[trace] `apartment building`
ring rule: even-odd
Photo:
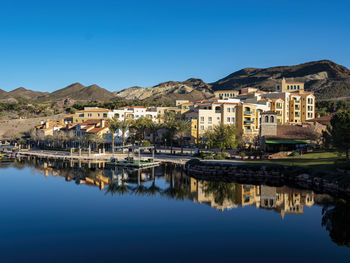
[[[75,135],[78,136],[83,136],[91,134],[95,134],[100,137],[109,132],[109,130],[104,119],[89,119],[91,120],[86,120],[85,122],[77,124],[75,128]]]
[[[80,110],[78,111],[74,114],[69,116],[73,124],[83,123],[84,122],[88,120],[97,119],[105,119],[112,118],[114,114],[113,113],[111,110],[102,108],[94,107],[84,107],[84,110]]]
[[[292,81],[288,81],[284,78],[282,78],[281,83],[277,84],[276,87],[276,91],[285,92],[289,92],[304,91],[304,83],[300,82]]]
[[[183,115],[184,119],[191,122],[191,135],[196,143],[205,133],[205,132],[213,130],[215,126],[222,124],[227,125],[235,125],[243,136],[257,136],[259,131],[260,117],[261,112],[268,110],[268,106],[263,104],[254,104],[244,103],[237,99],[228,99],[224,100],[216,99],[215,100],[207,101],[195,104],[193,109],[187,112]]]
[[[220,99],[230,98],[234,98],[234,97],[238,96],[239,92],[238,90],[219,90],[214,92],[215,98]]]
[[[147,107],[139,106],[133,106],[131,107],[123,107],[116,110],[113,110],[113,115],[117,118],[122,121],[125,120],[135,120],[141,118],[147,118],[153,120],[151,121],[156,121],[157,119],[157,115],[158,115],[156,111],[148,109]]]

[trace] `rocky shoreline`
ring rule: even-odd
[[[256,166],[237,164],[214,162],[208,163],[197,160],[195,161],[189,161],[185,166],[188,175],[197,179],[212,181],[235,182],[245,184],[262,184],[274,186],[281,186],[285,185],[292,187],[312,190],[317,193],[327,194],[345,199],[350,200],[350,184],[342,180],[345,175],[335,177],[325,176],[325,174],[319,173],[314,173],[309,169],[302,169],[293,167],[275,166]]]

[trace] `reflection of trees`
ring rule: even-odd
[[[219,182],[210,181],[206,181],[205,183],[204,181],[204,185],[203,189],[206,194],[212,194],[216,203],[223,205],[224,201],[227,200],[231,201],[233,203],[237,203],[237,184],[233,183]]]
[[[113,195],[117,193],[117,194],[122,195],[127,194],[129,192],[130,188],[123,180],[120,185],[119,183],[113,180],[108,185],[107,189],[105,193],[106,195],[108,194]]]
[[[154,179],[152,183],[152,184],[148,189],[148,194],[151,195],[155,195],[161,191],[161,190],[160,188],[156,186],[155,181]]]
[[[350,247],[350,205],[346,202],[342,200],[336,201],[334,206],[327,206],[323,208],[322,226],[324,226],[329,233],[330,237],[332,241],[339,245],[344,246]]]

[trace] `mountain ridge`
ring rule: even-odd
[[[199,78],[190,78],[184,81],[166,81],[150,87],[145,87],[135,86],[118,91],[112,92],[105,89],[95,84],[85,86],[78,82],[73,83],[63,88],[50,93],[30,90],[21,87],[8,92],[0,89],[0,101],[4,102],[9,101],[11,102],[23,99],[31,101],[61,101],[67,99],[79,101],[107,101],[115,99],[150,101],[154,100],[161,101],[167,101],[179,99],[186,99],[193,101],[210,98],[214,96],[214,91],[218,90],[233,89],[238,89],[242,87],[256,87],[268,91],[273,90],[275,86],[284,77],[288,80],[303,81],[305,85],[306,90],[314,91],[317,99],[329,99],[341,97],[350,97],[350,70],[344,66],[335,63],[329,60],[318,60],[290,66],[278,66],[262,68],[247,67],[234,72],[212,83],[207,83]]]

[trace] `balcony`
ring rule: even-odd
[[[254,124],[254,121],[250,120],[246,120],[245,119],[244,124]]]
[[[244,111],[245,116],[246,115],[251,115],[255,113],[252,111]]]
[[[301,116],[299,114],[295,114],[295,118],[299,118]]]
[[[300,100],[294,100],[295,103],[300,103]]]
[[[283,115],[281,113],[277,113],[277,116],[281,117]]]

